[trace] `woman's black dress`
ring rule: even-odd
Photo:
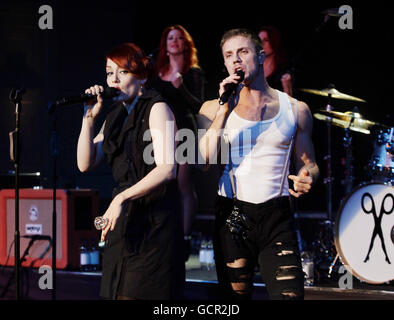
[[[173,111],[176,118],[178,129],[187,128],[197,133],[196,113],[197,115],[205,98],[205,92],[206,80],[203,71],[199,68],[192,68],[183,75],[183,82],[179,88],[175,88],[170,81],[164,81],[158,76],[149,83],[149,87],[154,89],[160,93],[167,101]]]
[[[108,232],[103,255],[103,264],[102,279],[100,295],[108,299],[115,299],[120,296],[138,299],[168,299],[181,297],[185,276],[185,270],[182,251],[183,228],[180,211],[176,180],[156,188],[151,194],[133,201],[128,201],[124,206],[114,230]],[[104,130],[103,150],[112,169],[113,176],[117,184],[112,197],[135,184],[156,167],[155,163],[149,165],[144,159],[144,152],[151,142],[143,139],[144,134],[149,128],[149,117],[152,106],[164,100],[159,94],[153,91],[147,90],[140,96],[136,105],[129,115],[122,103],[116,104],[107,115]],[[122,126],[127,116],[126,124]]]

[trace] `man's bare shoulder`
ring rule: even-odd
[[[312,127],[313,119],[311,112],[309,107],[305,102],[297,100],[291,97],[290,96],[290,101],[293,106],[297,105],[298,127],[306,129],[306,128],[310,129]]]
[[[214,100],[208,100],[204,102],[200,109],[199,114],[201,114],[205,116],[211,120],[211,122],[214,118],[219,108],[219,104],[217,99],[212,99]]]
[[[201,107],[198,115],[197,116],[197,120],[199,128],[203,128],[208,129],[214,119],[219,108],[219,104],[217,99],[212,99],[214,100],[209,100],[205,101]]]

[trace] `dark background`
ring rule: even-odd
[[[365,99],[368,103],[358,103],[333,100],[334,110],[345,111],[358,107],[361,114],[368,119],[386,123],[392,127],[392,120],[388,119],[392,112],[392,56],[389,43],[393,41],[390,9],[380,1],[374,1],[373,5],[348,2],[326,1],[313,4],[307,2],[253,1],[226,2],[222,1],[113,1],[104,3],[93,1],[7,1],[0,2],[0,73],[0,174],[7,174],[13,167],[9,157],[9,142],[8,133],[15,128],[15,107],[8,99],[11,89],[22,87],[28,89],[22,101],[21,126],[21,172],[41,172],[43,188],[51,188],[53,164],[50,145],[53,117],[47,114],[47,103],[59,97],[76,95],[92,84],[105,84],[104,54],[112,47],[123,42],[135,42],[148,54],[154,51],[158,44],[162,30],[170,24],[182,24],[194,38],[199,54],[200,64],[206,74],[208,85],[207,99],[216,98],[218,84],[225,76],[219,44],[223,32],[234,27],[244,27],[257,31],[261,25],[273,24],[282,31],[285,44],[293,60],[297,88],[322,89],[333,83],[339,91]],[[103,211],[110,200],[113,183],[109,168],[105,164],[90,173],[80,173],[76,165],[76,148],[82,117],[82,105],[76,105],[59,109],[57,115],[57,132],[59,137],[58,184],[59,188],[98,188]],[[326,124],[314,119],[313,139],[318,163],[321,169],[319,181],[311,193],[298,203],[300,209],[326,211],[326,199],[323,179],[326,174],[324,157],[327,146]],[[344,130],[333,126],[332,139],[333,143],[334,209],[338,207],[344,193],[341,182],[345,168],[341,163],[344,156],[343,140]],[[353,133],[353,142],[356,185],[369,179],[366,174],[366,167],[373,148],[372,135]],[[351,5],[353,10],[353,30],[341,30],[338,25],[339,18],[333,17],[317,32],[317,28],[323,21],[324,16],[321,12],[326,9],[339,7],[344,4]],[[325,108],[328,99],[295,91],[295,97],[307,103],[313,113]],[[53,30],[41,30],[37,24],[41,16],[38,12],[39,7],[46,4],[53,8]],[[203,193],[200,186],[200,210],[205,212],[210,209],[212,194]]]

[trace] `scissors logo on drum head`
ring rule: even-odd
[[[377,216],[377,213],[374,200],[371,194],[367,192],[362,195],[361,202],[361,206],[364,212],[364,213],[368,214],[372,213],[374,220],[375,225],[374,227],[370,245],[367,256],[364,261],[365,264],[369,260],[369,256],[371,251],[373,247],[374,241],[377,235],[378,235],[381,241],[382,248],[385,254],[385,259],[387,263],[391,264],[386,249],[382,230],[381,226],[381,222],[384,214],[390,215],[394,209],[394,198],[393,194],[389,193],[385,195],[382,201],[379,216]],[[391,209],[386,211],[386,199],[391,198]],[[370,202],[371,207],[367,211],[365,198],[369,198]]]

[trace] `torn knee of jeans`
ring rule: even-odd
[[[278,256],[285,256],[294,254],[294,250],[290,249],[283,248],[283,244],[282,242],[278,242],[277,241],[276,246],[278,246],[279,251],[277,253]]]
[[[285,299],[296,299],[299,295],[295,292],[293,290],[287,289],[281,292],[282,297]]]
[[[249,282],[252,280],[253,274],[250,270],[250,268],[248,267],[242,267],[236,268],[227,266],[228,270],[228,274],[230,282],[234,283]]]
[[[233,291],[234,298],[239,299],[250,299],[253,291],[253,285],[251,281],[242,281],[238,282],[231,282],[231,286]],[[240,278],[244,278],[246,277],[242,277]]]
[[[276,280],[282,281],[283,280],[292,280],[296,278],[296,275],[299,270],[299,267],[294,265],[290,265],[292,266],[280,266],[277,271],[276,274]]]
[[[281,251],[276,254],[279,256],[285,256],[294,254],[294,252],[295,251],[291,250],[282,249]]]
[[[232,287],[235,294],[240,295],[246,295],[251,293],[252,289],[251,285],[249,285],[245,283],[239,284],[241,283],[232,283]]]

